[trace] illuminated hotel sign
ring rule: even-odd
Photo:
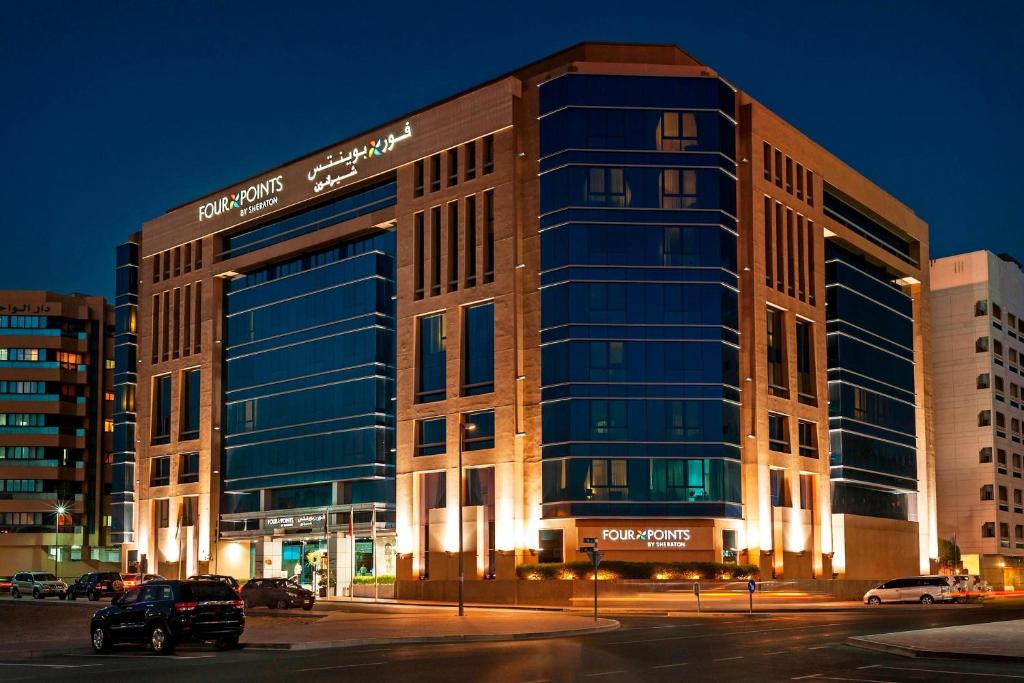
[[[245,217],[278,205],[279,201],[278,193],[284,190],[283,175],[278,176],[255,183],[236,192],[224,196],[216,200],[201,204],[198,209],[200,221],[212,219],[235,209],[239,209],[239,217]]]
[[[358,164],[361,159],[384,156],[394,149],[397,144],[412,137],[412,129],[410,123],[406,122],[400,134],[390,133],[386,136],[368,140],[367,144],[361,147],[357,146],[347,153],[338,152],[336,160],[334,154],[327,155],[324,162],[318,164],[307,173],[308,182],[314,183],[313,188],[315,193],[331,188],[340,183],[354,177],[358,174]],[[318,181],[316,180],[320,173],[341,165],[341,168],[324,176]]]
[[[679,550],[686,549],[692,538],[691,528],[668,527],[638,528],[591,528],[578,530],[581,535],[596,536],[598,547],[602,550]]]
[[[315,526],[320,527],[325,523],[326,517],[326,513],[318,513],[299,516],[282,516],[272,517],[264,519],[262,525],[264,529],[311,529]]]

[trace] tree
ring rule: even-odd
[[[952,541],[940,538],[938,541],[938,553],[940,566],[944,568],[955,570],[960,566],[962,556],[959,547]]]

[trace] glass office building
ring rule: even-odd
[[[583,43],[173,209],[144,225],[137,238],[137,369],[133,378],[124,360],[123,385],[136,385],[136,410],[118,418],[125,434],[135,419],[136,448],[118,451],[125,475],[134,467],[135,491],[120,491],[123,535],[131,558],[165,573],[207,571],[256,577],[294,576],[336,595],[366,595],[368,576],[388,576],[387,593],[409,598],[451,599],[461,555],[467,579],[494,601],[513,601],[522,565],[581,560],[583,539],[595,538],[610,560],[754,563],[765,578],[871,577],[922,571],[935,553],[928,377],[922,357],[928,253],[927,226],[910,211],[714,71],[675,46]]]

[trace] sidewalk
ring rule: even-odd
[[[257,616],[249,621],[241,642],[247,647],[298,650],[378,645],[538,639],[581,635],[619,629],[618,621],[549,612],[538,613],[521,610],[469,609],[464,617],[459,617],[451,606],[443,608],[425,608],[396,611],[349,611],[333,610],[322,616],[315,615],[275,618]]]
[[[852,646],[911,657],[937,657],[1024,662],[1024,620],[1009,620],[986,623],[880,634],[848,638],[847,643]]]

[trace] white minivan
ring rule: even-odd
[[[863,600],[866,604],[873,605],[894,602],[914,602],[924,604],[949,601],[954,599],[952,578],[947,576],[918,576],[894,579],[880,585],[865,593]]]

